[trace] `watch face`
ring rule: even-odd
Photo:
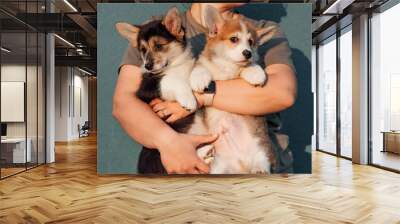
[[[204,93],[210,93],[214,94],[216,91],[216,86],[215,81],[211,81],[207,88],[204,90]]]

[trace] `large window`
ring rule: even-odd
[[[400,64],[398,58],[400,50],[400,32],[392,27],[397,27],[400,20],[400,5],[397,5],[381,13],[374,15],[371,20],[371,70],[372,68],[370,84],[371,88],[370,107],[370,114],[371,126],[370,135],[372,142],[372,149],[371,158],[373,164],[386,167],[393,169],[400,170],[400,82]]]
[[[336,67],[336,36],[333,36],[319,45],[318,52],[318,100],[318,149],[321,150],[332,153],[336,153],[336,114],[336,76],[337,78]]]
[[[334,35],[319,44],[317,52],[317,72],[318,104],[317,108],[318,120],[318,137],[317,141],[319,150],[335,154],[347,158],[352,158],[352,26],[350,25],[339,31],[338,36]]]
[[[340,50],[339,49],[340,55],[339,59],[340,61],[340,101],[340,154],[345,157],[352,158],[352,30],[350,25],[341,31],[341,35],[339,40]]]

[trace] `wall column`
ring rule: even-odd
[[[55,45],[54,36],[51,32],[46,35],[46,163],[50,163],[55,162],[55,147],[54,143],[55,127]],[[51,1],[47,1],[46,7],[48,12],[54,12],[54,7]]]
[[[353,66],[352,93],[353,97],[352,102],[352,159],[354,163],[361,164],[368,164],[368,15],[364,14],[353,19],[352,30],[352,61]]]

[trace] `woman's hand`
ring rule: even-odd
[[[177,102],[165,101],[161,101],[163,100],[156,98],[158,99],[151,100],[150,105],[155,113],[161,118],[165,120],[168,123],[174,123],[174,122],[191,114],[192,112],[189,111],[184,108]]]
[[[204,174],[209,173],[209,168],[207,164],[197,156],[196,149],[201,145],[208,144],[214,142],[218,137],[218,135],[196,135],[177,133],[172,136],[166,136],[165,141],[160,141],[157,147],[159,151],[161,156],[161,160],[164,167],[169,174]]]
[[[173,101],[164,101],[158,98],[153,100],[149,104],[153,110],[159,117],[163,119],[168,123],[173,123],[178,120],[183,118],[186,117],[192,113],[193,113],[193,111],[191,112],[182,107],[178,102]],[[201,108],[203,105],[203,99],[201,94],[195,94],[198,104],[198,108]]]

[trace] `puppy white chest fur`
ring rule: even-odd
[[[239,77],[240,67],[228,60],[221,58],[212,58],[210,62],[209,60],[202,58],[204,59],[200,59],[200,63],[207,68],[210,73],[211,71],[211,74],[213,78],[213,80],[225,80],[234,79]]]
[[[194,63],[193,60],[185,63],[181,65],[169,68],[169,69],[164,72],[165,73],[160,83],[161,95],[164,100],[172,101],[176,100],[176,99],[178,92],[183,91],[186,87],[185,83],[189,83],[189,75],[192,69]]]
[[[192,92],[189,82],[190,74],[193,68],[194,64],[194,60],[191,56],[189,46],[182,55],[172,62],[164,72],[164,76],[162,78],[160,82],[160,90],[162,99],[170,101],[176,101],[183,107],[191,111],[195,110],[197,106],[197,102],[195,97]]]

